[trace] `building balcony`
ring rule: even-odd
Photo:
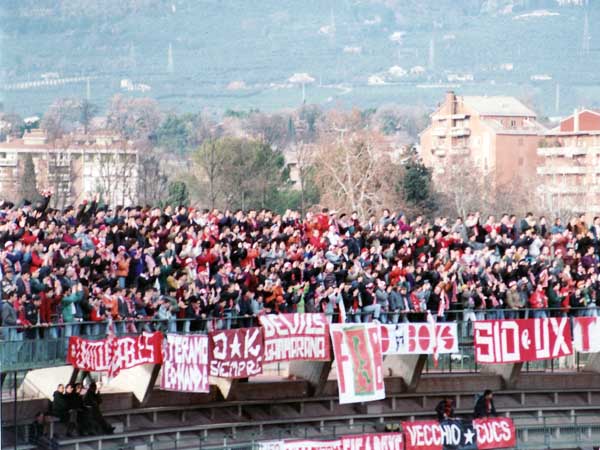
[[[600,151],[600,147],[584,147],[566,146],[564,147],[539,147],[537,150],[537,154],[540,156],[544,156],[548,157],[553,156],[559,156],[571,158],[575,156],[580,156]]]
[[[433,136],[437,136],[439,137],[446,136],[447,132],[447,129],[443,127],[435,127],[437,128],[433,128],[432,133]]]
[[[433,148],[432,150],[432,154],[435,156],[442,157],[446,156],[447,152],[448,151],[444,148]]]
[[[464,127],[452,127],[450,131],[451,136],[453,137],[470,136],[471,132],[472,131],[468,128]]]
[[[544,192],[552,194],[561,195],[586,194],[591,194],[600,193],[600,185],[575,185],[553,184],[546,184],[540,186],[540,192]]]
[[[470,147],[466,147],[463,146],[459,147],[452,147],[449,151],[448,155],[459,156],[464,156],[469,155],[471,151]]]
[[[583,166],[569,166],[566,165],[562,166],[543,166],[537,168],[537,174],[540,175],[584,175],[591,172],[594,168]]]

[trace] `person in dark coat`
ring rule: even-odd
[[[74,431],[78,429],[79,409],[82,407],[80,399],[80,395],[76,392],[74,384],[67,384],[64,395],[67,411],[67,436],[72,438]]]
[[[89,409],[90,416],[97,429],[106,434],[113,434],[115,428],[109,424],[105,419],[102,414],[100,407],[102,400],[96,384],[94,381],[90,385],[84,397],[84,406]]]
[[[54,437],[50,438],[48,435],[48,419],[43,412],[38,412],[35,416],[33,423],[29,427],[29,442],[37,447],[34,448],[41,450],[58,450],[59,446],[57,441]]]
[[[474,419],[492,417],[498,416],[494,405],[493,396],[493,392],[490,390],[486,390],[483,395],[479,397],[475,405],[474,410]]]
[[[454,411],[455,407],[454,402],[449,396],[447,396],[437,404],[435,411],[437,415],[438,421],[442,421],[448,419],[454,418]]]
[[[53,394],[53,400],[51,408],[52,415],[58,418],[61,422],[66,423],[68,419],[68,414],[67,403],[64,392],[65,392],[65,388],[63,384],[59,384],[56,391]]]

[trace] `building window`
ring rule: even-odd
[[[517,123],[516,120],[510,120],[510,128],[516,128]]]
[[[518,164],[519,166],[523,166],[524,164],[524,159],[523,157],[519,157],[518,160]]]
[[[0,159],[7,159],[7,153],[5,152],[0,152]]]

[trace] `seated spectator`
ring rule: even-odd
[[[31,444],[35,445],[37,449],[44,450],[58,450],[59,446],[55,437],[49,437],[48,426],[49,418],[42,412],[38,412],[29,428],[29,440]]]

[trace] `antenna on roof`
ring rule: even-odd
[[[589,54],[590,50],[590,46],[591,36],[589,30],[589,23],[588,14],[586,10],[584,17],[584,25],[582,43],[582,51],[581,49],[582,56],[585,56]]]
[[[170,73],[174,73],[174,69],[173,54],[172,45],[173,44],[169,43],[168,53],[168,57],[167,72]]]
[[[434,70],[435,68],[435,42],[433,36],[432,36],[429,43],[428,67],[429,70]]]
[[[86,98],[88,102],[90,101],[91,97],[91,88],[90,79],[88,76],[86,79]]]

